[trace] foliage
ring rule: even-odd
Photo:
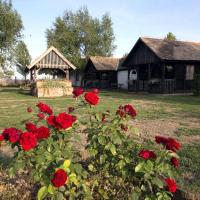
[[[200,96],[200,74],[195,74],[194,77],[194,83],[193,92],[194,96]]]
[[[176,40],[176,36],[171,32],[170,32],[166,35],[165,39],[169,40],[174,41]]]
[[[21,31],[23,27],[21,18],[17,11],[13,8],[11,1],[7,2],[8,1],[3,1],[1,0],[0,3],[0,69],[3,70],[8,70],[5,68],[9,68],[11,67],[13,62],[14,62],[14,48],[21,36]]]
[[[83,88],[76,88],[73,93],[79,104],[75,111],[88,113],[83,119],[78,119],[70,113],[74,112],[74,108],[68,109],[68,113],[63,112],[56,115],[48,105],[40,102],[37,105],[39,112],[36,119],[33,110],[29,107],[27,110],[32,116],[31,120],[25,121],[27,131],[22,131],[15,128],[8,128],[3,131],[0,140],[5,139],[12,147],[16,149],[16,153],[11,164],[10,173],[12,175],[19,171],[25,170],[29,172],[32,179],[41,186],[38,192],[38,199],[50,198],[55,199],[138,199],[150,200],[171,199],[172,193],[176,191],[176,184],[174,180],[177,176],[177,169],[179,165],[178,156],[175,152],[180,149],[180,145],[175,139],[156,136],[157,147],[154,143],[145,140],[138,143],[139,139],[138,130],[130,126],[129,122],[135,118],[137,113],[133,107],[129,104],[119,107],[114,116],[109,111],[101,112],[97,112],[95,106],[99,103],[98,90],[84,93]],[[76,146],[79,142],[78,134],[82,129],[87,135],[87,149],[89,156],[85,162],[81,159]],[[152,144],[150,150],[148,150],[150,142]]]
[[[114,36],[112,26],[112,20],[108,14],[103,15],[101,20],[92,17],[86,7],[80,9],[73,13],[72,11],[66,11],[62,17],[57,17],[54,23],[52,28],[48,29],[46,33],[48,46],[52,45],[59,49],[75,66],[79,67],[83,66],[84,62],[82,58],[86,58],[91,55],[110,56],[115,48],[114,41]]]
[[[15,53],[16,61],[17,70],[23,77],[24,75],[24,77],[26,81],[27,70],[26,72],[26,67],[30,64],[31,60],[31,57],[28,50],[26,45],[23,41],[19,41],[15,49]]]

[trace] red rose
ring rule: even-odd
[[[87,92],[85,95],[85,100],[91,105],[97,105],[98,104],[99,98],[96,93],[91,92]]]
[[[125,131],[129,130],[128,129],[128,126],[123,124],[121,124],[121,129]]]
[[[0,142],[4,140],[4,136],[2,135],[0,135]]]
[[[136,116],[136,112],[134,108],[132,107],[133,106],[128,104],[124,106],[124,109],[126,113],[132,117],[135,117]]]
[[[45,117],[46,116],[42,113],[38,113],[37,116],[39,119],[44,119]]]
[[[174,180],[175,179],[170,178],[166,178],[168,179],[165,179],[165,183],[166,183],[168,187],[168,191],[172,192],[173,194],[175,192],[177,188],[176,183]]]
[[[55,116],[52,115],[47,118],[47,122],[49,125],[54,127],[55,125]]]
[[[178,159],[176,157],[172,157],[171,160],[172,165],[176,167],[179,167],[180,163]]]
[[[181,145],[181,144],[174,139],[172,138],[168,138],[168,141],[166,145],[166,149],[171,150],[175,152],[180,149]]]
[[[52,116],[48,117],[47,121],[49,125],[54,127],[58,129],[66,129],[72,126],[75,121],[76,121],[76,117],[65,113],[61,113],[57,116]]]
[[[77,117],[72,115],[72,122],[74,123],[77,119]]]
[[[58,169],[60,170],[57,170],[54,174],[52,179],[51,182],[53,185],[53,186],[58,187],[59,187],[63,186],[66,182],[68,178],[68,176],[66,172],[62,169]]]
[[[65,113],[60,113],[55,119],[56,124],[58,125],[60,129],[66,129],[72,126],[73,123],[75,119],[70,115],[69,115]]]
[[[33,109],[30,107],[28,107],[27,109],[27,113],[28,111],[29,113],[33,112]]]
[[[33,132],[38,128],[32,123],[27,123],[25,124],[26,126],[26,130],[29,132]]]
[[[76,97],[77,97],[81,95],[81,93],[82,95],[84,91],[83,88],[80,87],[74,88],[73,92],[75,98]]]
[[[168,138],[160,136],[155,136],[155,139],[156,143],[166,145],[167,141],[168,143]]]
[[[124,118],[126,114],[125,113],[122,109],[118,109],[120,110],[117,110],[116,115],[118,115],[123,118],[123,116]]]
[[[40,112],[47,113],[45,114],[52,115],[53,111],[52,110],[48,105],[41,102],[39,102],[36,106],[39,108]]]
[[[34,133],[37,139],[44,139],[48,138],[50,134],[50,131],[47,127],[41,126],[35,130]]]
[[[75,109],[74,107],[69,107],[68,109],[68,113],[72,113]]]
[[[145,150],[141,150],[139,154],[140,157],[146,160],[150,158],[155,159],[156,159],[156,155],[153,151]]]
[[[14,143],[18,141],[21,133],[21,131],[15,128],[11,128],[13,127],[9,128],[5,128],[2,134],[5,139],[11,141],[9,142]]]
[[[20,139],[19,142],[22,147],[25,151],[27,151],[31,149],[35,148],[36,144],[37,146],[37,141],[36,137],[33,133],[29,132],[25,132],[20,135]]]
[[[99,93],[99,89],[95,88],[91,91],[94,93],[98,94]]]
[[[179,142],[172,138],[168,138],[160,136],[157,136],[155,137],[156,143],[161,144],[165,146],[167,150],[171,150],[176,152],[176,151],[180,149],[181,145]]]

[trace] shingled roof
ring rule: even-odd
[[[117,71],[119,67],[119,65],[120,67],[122,63],[124,59],[125,58],[120,58],[108,57],[96,56],[93,56],[89,57],[89,61],[90,59],[91,61],[96,69],[96,70],[101,71]]]
[[[142,37],[140,39],[161,59],[168,60],[180,60],[184,61],[188,60],[195,61],[200,61],[200,43],[193,42],[177,41],[173,41],[165,39],[159,39]]]

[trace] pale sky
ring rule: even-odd
[[[41,54],[47,48],[45,33],[46,29],[51,27],[57,16],[62,16],[65,10],[70,10],[75,11],[83,6],[87,6],[89,11],[92,16],[99,18],[108,11],[112,19],[114,32],[116,39],[115,44],[118,46],[113,55],[119,57],[129,52],[139,37],[143,36],[164,38],[167,33],[171,32],[176,35],[177,38],[181,40],[194,41],[200,41],[200,0],[13,0],[13,6],[20,14],[22,18],[24,26],[24,39],[28,47],[30,53],[33,59]]]

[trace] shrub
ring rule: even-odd
[[[137,114],[136,110],[129,104],[120,106],[114,115],[108,111],[97,113],[95,108],[99,102],[98,92],[85,92],[80,88],[76,88],[73,93],[75,98],[78,102],[77,108],[69,107],[66,112],[59,113],[56,115],[51,107],[41,102],[36,105],[39,112],[34,113],[34,109],[29,107],[27,111],[32,116],[31,120],[25,121],[26,132],[12,127],[5,129],[0,137],[1,140],[6,140],[16,151],[10,167],[10,175],[14,176],[17,172],[25,170],[30,174],[30,178],[40,185],[37,197],[40,199],[48,198],[61,200],[64,199],[143,199],[147,200],[154,199],[171,199],[177,187],[175,180],[178,174],[179,161],[176,153],[179,149],[180,145],[175,139],[158,136],[155,137],[156,146],[153,141],[141,140],[137,130],[129,124],[134,122],[134,120]],[[89,155],[86,161],[81,160],[80,153],[75,145],[80,142],[78,135],[82,128],[87,135],[87,144],[86,149]],[[82,118],[78,119],[72,113],[75,111],[88,113]]]
[[[193,93],[195,96],[199,96],[200,94],[200,74],[195,74],[194,76],[194,80]]]

